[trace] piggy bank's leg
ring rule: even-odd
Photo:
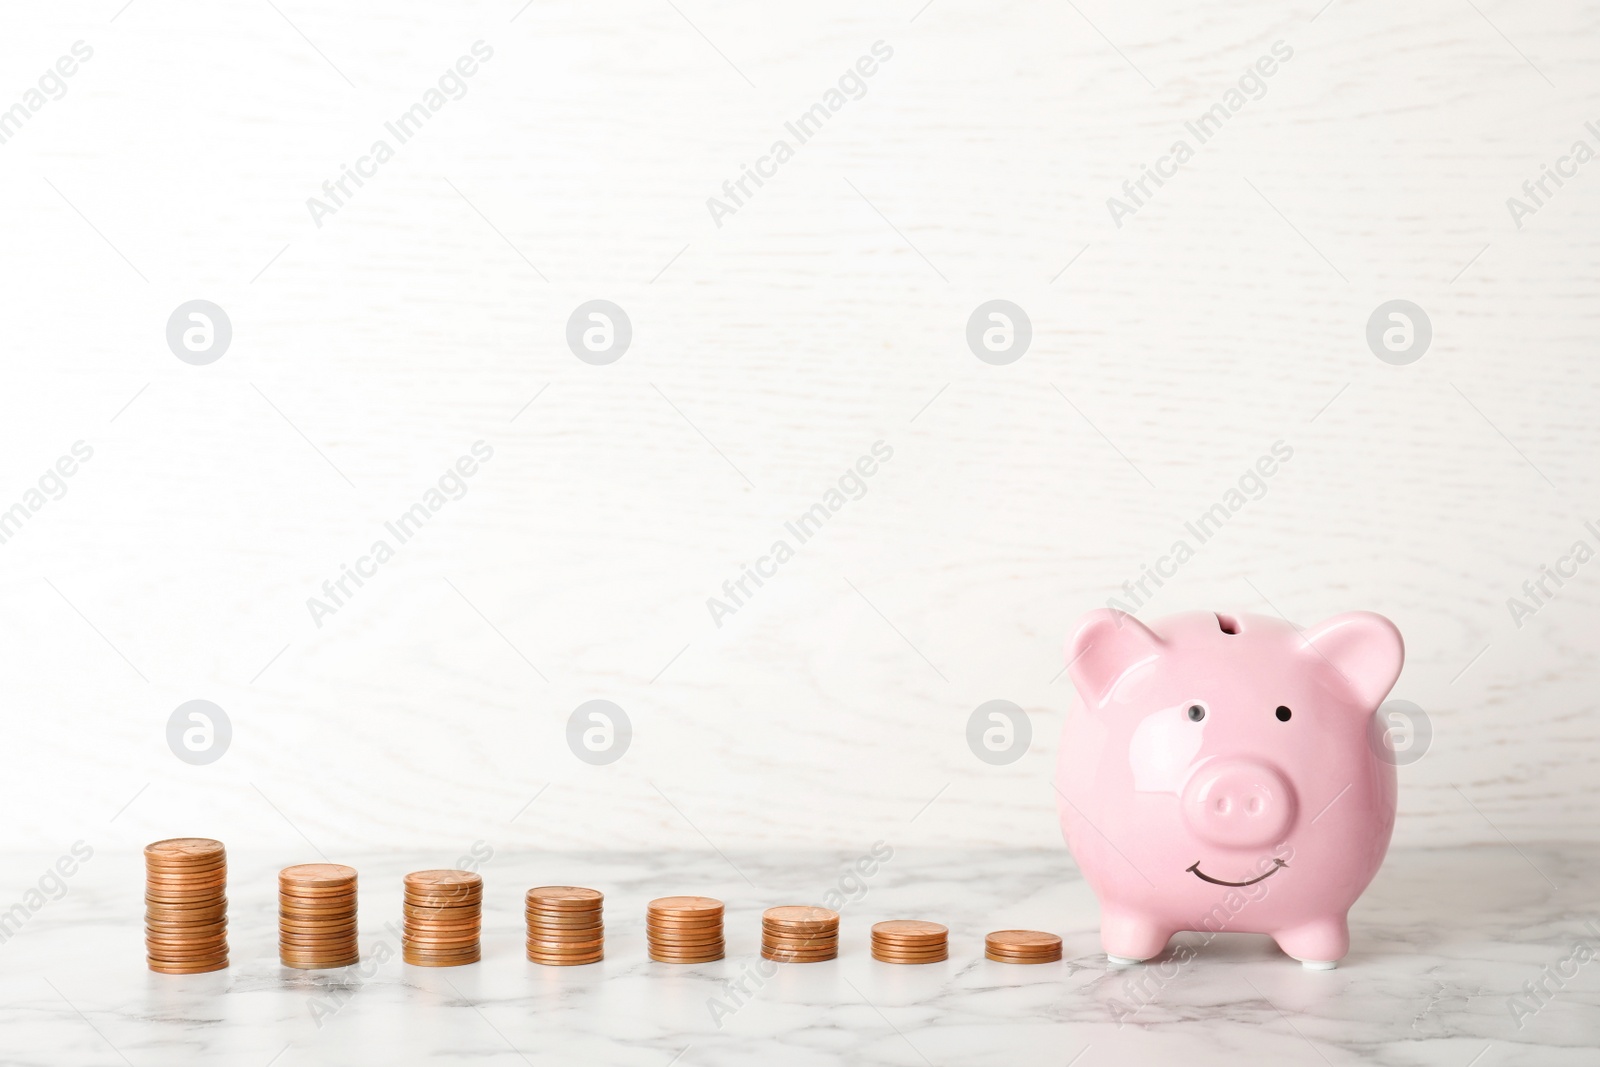
[[[1273,935],[1280,948],[1288,955],[1301,961],[1309,969],[1331,969],[1348,952],[1349,936],[1346,916],[1341,914],[1310,922],[1291,929],[1277,932]]]
[[[1165,948],[1174,931],[1162,926],[1145,916],[1132,912],[1106,908],[1102,913],[1101,936],[1103,947],[1112,963],[1134,963],[1149,959],[1160,954]]]

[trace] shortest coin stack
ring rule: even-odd
[[[529,961],[552,966],[567,966],[594,963],[603,959],[603,894],[594,889],[566,886],[547,886],[530,889],[526,895],[527,953]]]
[[[1033,964],[1059,961],[1063,958],[1062,939],[1057,935],[1042,931],[1024,930],[1000,930],[988,934],[985,943],[985,957],[994,961],[1021,964]]]
[[[720,900],[698,896],[670,896],[651,901],[647,907],[646,926],[648,953],[652,960],[670,963],[704,963],[722,959],[726,953],[723,932],[724,906]]]
[[[839,913],[826,908],[809,906],[782,906],[767,909],[762,915],[762,957],[781,962],[817,962],[835,959],[838,955]]]
[[[881,962],[903,964],[921,964],[948,960],[948,929],[941,924],[919,920],[892,920],[875,924],[871,929],[871,956]]]
[[[428,870],[408,874],[404,880],[404,932],[402,944],[404,962],[419,966],[455,966],[478,962],[481,958],[480,941],[483,882],[479,874],[458,870]]]
[[[226,877],[226,855],[222,842],[201,838],[177,838],[155,842],[145,847],[146,873],[146,938],[148,967],[153,971],[170,974],[203,973],[228,967]]]
[[[310,863],[286,867],[279,872],[280,960],[285,966],[302,969],[314,969],[346,966],[360,961],[357,940],[357,871],[347,866],[329,863]]]

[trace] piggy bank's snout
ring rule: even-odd
[[[1207,762],[1190,779],[1182,797],[1183,816],[1190,830],[1206,842],[1220,846],[1238,848],[1262,847],[1279,843],[1292,822],[1294,814],[1294,797],[1286,779],[1266,764],[1249,759],[1220,759]]]

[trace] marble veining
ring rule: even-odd
[[[235,854],[230,871],[232,966],[220,974],[184,977],[152,975],[142,965],[139,857],[101,853],[0,947],[0,1061],[7,1065],[218,1063],[286,1067],[304,1063],[713,1065],[718,1064],[1101,1064],[1183,1062],[1187,1064],[1591,1065],[1600,1054],[1599,849],[1584,843],[1396,850],[1352,913],[1352,953],[1336,971],[1308,973],[1263,936],[1183,934],[1150,965],[1111,967],[1097,947],[1097,906],[1064,850],[900,850],[865,878],[846,877],[852,854],[824,852],[499,853],[486,863],[484,962],[440,971],[404,966],[395,953],[402,873],[442,861],[433,854],[340,856],[360,869],[364,962],[340,971],[299,972],[279,967],[274,952],[275,868],[298,858]],[[606,891],[607,960],[571,970],[539,967],[522,957],[523,890],[554,881],[591,885]],[[650,897],[675,892],[713,893],[727,901],[729,958],[713,965],[677,967],[644,957],[643,906]],[[757,954],[761,908],[816,899],[845,884],[840,959],[824,964],[765,966]],[[869,924],[888,917],[930,917],[951,926],[951,960],[919,968],[878,964],[867,953]],[[998,964],[982,958],[982,934],[1012,925],[1055,930],[1065,938],[1065,960],[1035,967]],[[8,869],[43,869],[39,857],[11,856]]]

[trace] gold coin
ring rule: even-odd
[[[476,930],[482,927],[481,917],[475,915],[449,921],[433,920],[426,920],[413,917],[407,917],[404,922],[404,928],[408,930],[464,930],[469,929]]]
[[[222,864],[205,868],[147,868],[144,876],[147,883],[166,884],[185,884],[225,879],[228,871],[226,864]]]
[[[714,898],[699,896],[670,896],[651,900],[647,906],[647,916],[678,917],[701,917],[720,916],[724,910],[723,902]]]
[[[529,938],[557,942],[568,942],[588,940],[604,936],[604,927],[597,926],[586,928],[552,928],[530,925],[525,932]]]
[[[144,853],[147,861],[173,865],[210,862],[225,855],[223,843],[212,838],[168,838],[145,846]]]
[[[408,889],[432,891],[442,888],[465,887],[482,888],[483,878],[477,873],[454,869],[432,869],[405,874],[403,885]]]
[[[216,909],[208,913],[199,913],[192,915],[146,914],[145,923],[147,929],[167,930],[180,933],[192,930],[213,927],[225,927],[228,922],[225,912],[220,909]]]
[[[201,932],[191,934],[186,932],[147,928],[144,936],[147,944],[185,945],[198,944],[220,944],[226,942],[227,932],[226,927],[215,926],[195,929]]]
[[[481,950],[477,945],[460,951],[442,951],[423,948],[403,948],[402,955],[405,962],[423,965],[456,965],[477,962],[481,959]]]
[[[306,970],[329,969],[353,965],[359,962],[359,954],[350,954],[342,957],[301,960],[285,958],[280,958],[280,963],[284,966],[297,969]]]
[[[203,924],[189,925],[181,925],[150,923],[145,923],[145,933],[147,937],[152,936],[168,939],[189,938],[204,938],[225,933],[227,929],[226,921]]]
[[[924,955],[935,954],[948,951],[948,945],[944,943],[922,946],[899,945],[874,941],[871,946],[874,951],[887,955]]]
[[[1062,939],[1057,935],[1043,931],[1014,929],[990,932],[985,939],[986,947],[999,951],[1022,952],[1046,952],[1058,949],[1062,946]]]
[[[986,950],[985,955],[987,959],[998,962],[1017,964],[1039,964],[1060,961],[1063,957],[1059,950],[1053,954],[1038,956],[1026,956],[1010,955]]]
[[[838,958],[837,949],[823,954],[805,955],[771,950],[763,946],[760,953],[763,958],[777,962],[792,963],[824,962]]]
[[[587,912],[578,911],[554,912],[531,908],[524,911],[526,922],[552,926],[579,926],[603,923],[604,919],[602,912],[598,909]]]
[[[525,901],[530,908],[535,906],[551,910],[565,911],[570,910],[588,911],[600,908],[603,903],[603,894],[599,891],[583,887],[565,886],[545,886],[532,888],[527,891]]]
[[[296,894],[280,893],[278,900],[280,907],[288,907],[302,909],[355,908],[359,898],[353,893],[335,895],[331,894],[322,896],[305,896]]]
[[[164,899],[175,897],[181,901],[190,897],[217,896],[222,893],[227,893],[227,878],[212,878],[207,881],[154,881],[146,880],[144,884],[144,896]]]
[[[802,940],[780,939],[763,936],[761,943],[763,947],[776,950],[806,952],[837,949],[839,942],[837,938],[819,939],[806,941]]]
[[[578,932],[603,929],[605,924],[597,917],[586,922],[556,923],[547,922],[543,918],[527,917],[525,924],[529,929],[537,929],[548,930],[560,935],[570,931]]]
[[[589,956],[565,957],[556,957],[540,956],[530,952],[527,958],[533,962],[547,966],[577,966],[600,962],[604,957],[600,952]]]
[[[668,936],[652,931],[647,933],[647,941],[653,944],[659,944],[668,946],[682,944],[700,944],[725,940],[722,931],[713,931],[691,935],[678,935]]]
[[[650,959],[656,962],[679,964],[692,964],[712,962],[725,958],[725,952],[721,950],[701,955],[683,955],[667,954],[651,949],[648,954]]]
[[[941,924],[920,920],[891,920],[874,924],[871,929],[871,934],[874,939],[920,941],[944,938],[948,933],[948,928]]]
[[[160,948],[147,948],[147,961],[171,965],[181,965],[213,962],[227,956],[227,947],[194,952],[185,952]]]
[[[686,929],[709,927],[721,928],[724,924],[724,916],[718,912],[708,915],[682,916],[647,915],[645,924],[647,928]]]
[[[571,952],[593,951],[602,947],[604,943],[602,939],[594,939],[578,942],[557,942],[529,939],[527,943],[528,947],[553,954]]]
[[[146,904],[202,905],[222,903],[226,900],[225,887],[220,886],[197,892],[181,892],[147,888],[145,898]]]
[[[463,945],[481,940],[481,931],[474,929],[469,930],[451,931],[408,930],[401,936],[404,943]]]
[[[229,966],[228,961],[225,957],[219,960],[202,962],[195,964],[176,964],[153,960],[147,960],[148,967],[152,972],[175,975],[205,973],[225,969]]]
[[[354,919],[342,923],[288,923],[278,919],[278,932],[288,934],[332,934],[341,933],[347,929],[354,929],[358,926]]]
[[[826,908],[811,906],[780,906],[767,909],[762,916],[763,924],[786,928],[811,928],[837,926],[841,917],[837,912]]]
[[[344,865],[331,863],[306,863],[283,868],[279,873],[280,882],[303,888],[330,887],[342,887],[354,883],[357,877],[356,869]]]

